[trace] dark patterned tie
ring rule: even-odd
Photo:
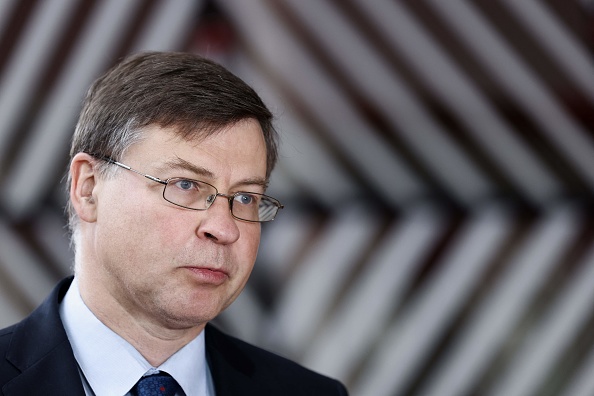
[[[143,377],[139,380],[133,389],[132,394],[139,396],[174,396],[180,388],[175,379],[165,372],[160,372],[156,374]]]

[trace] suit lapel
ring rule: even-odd
[[[36,309],[32,314],[15,327],[12,340],[5,358],[22,372],[2,388],[5,395],[23,395],[38,396],[52,394],[84,395],[84,391],[74,356],[59,315],[59,302],[66,292],[73,279],[69,278],[59,284],[41,306]]]
[[[217,396],[225,396],[240,395],[244,396],[274,394],[270,388],[268,382],[255,380],[258,368],[251,358],[241,349],[235,344],[230,341],[230,337],[222,333],[208,323],[206,329],[205,338],[207,355],[207,359],[215,387],[215,392]]]

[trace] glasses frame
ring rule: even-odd
[[[174,205],[190,210],[201,211],[205,211],[209,209],[219,196],[227,199],[231,216],[235,219],[242,221],[254,223],[263,223],[273,221],[278,214],[279,211],[285,207],[278,200],[268,195],[246,191],[241,191],[231,194],[226,194],[220,193],[214,185],[200,180],[180,177],[172,177],[164,180],[154,176],[146,174],[131,167],[106,156],[94,154],[88,154],[98,159],[117,166],[142,176],[154,182],[164,185],[162,196],[164,200]],[[165,191],[170,181],[179,179],[195,181],[212,187],[215,191],[214,198],[205,200],[205,208],[203,209],[188,207],[171,201],[165,197]],[[267,220],[251,220],[240,218],[233,213],[233,202],[235,198],[242,194],[249,194],[261,196],[272,202],[277,209],[271,219]]]

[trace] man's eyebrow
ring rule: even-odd
[[[176,170],[182,169],[187,170],[200,176],[210,179],[210,180],[215,179],[215,174],[206,168],[194,164],[179,157],[166,161],[162,167],[159,167],[163,170],[167,169]],[[268,187],[269,183],[268,179],[255,177],[257,178],[248,178],[235,183],[235,186],[257,186],[262,187],[265,191]]]
[[[254,178],[250,179],[246,179],[239,182],[234,185],[239,186],[257,186],[262,187],[263,191],[267,189],[269,183],[267,179],[257,178]]]
[[[162,167],[163,170],[167,169],[174,170],[187,170],[198,175],[211,179],[215,177],[214,173],[206,168],[196,165],[179,157],[175,157],[177,158],[166,161]]]

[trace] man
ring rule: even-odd
[[[346,395],[341,383],[314,373],[290,361],[226,335],[208,324],[239,295],[250,275],[258,250],[261,222],[272,220],[282,206],[276,199],[264,195],[277,156],[276,137],[270,112],[251,88],[221,66],[191,54],[154,52],[130,56],[95,82],[87,94],[73,138],[69,176],[69,211],[75,257],[75,276],[62,281],[44,303],[24,321],[0,331],[0,388],[3,395],[140,395],[149,394],[194,395]],[[153,384],[156,388],[143,394]]]

